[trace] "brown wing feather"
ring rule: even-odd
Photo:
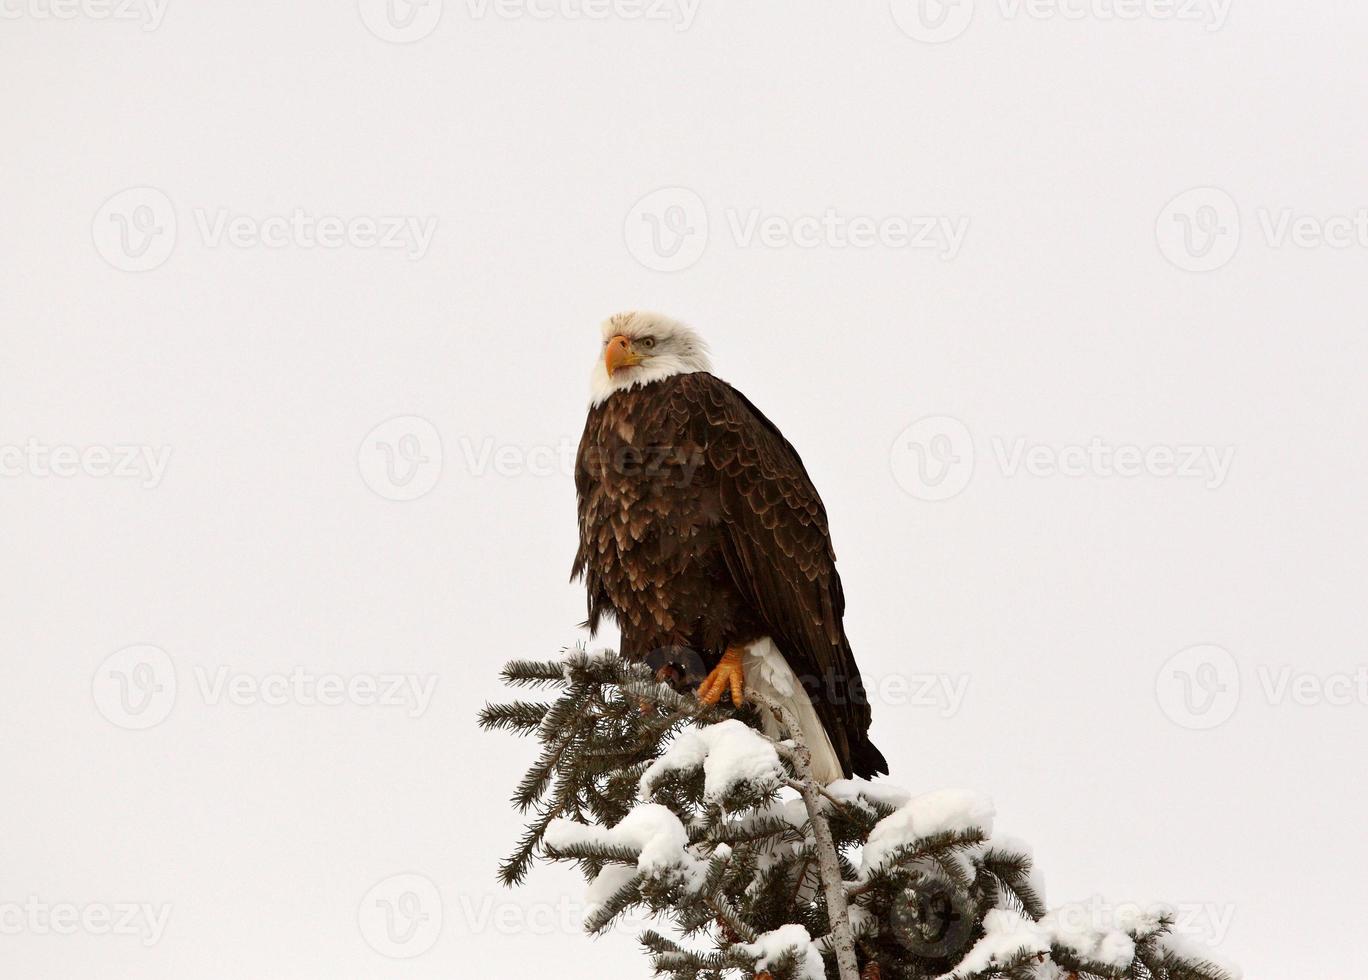
[[[597,504],[599,489],[595,486],[590,466],[589,454],[592,450],[592,432],[596,419],[597,408],[589,413],[577,452],[574,477],[577,493],[577,512],[580,540],[572,568],[571,580],[584,576],[588,602],[588,615],[584,625],[594,632],[598,629],[604,612],[611,608],[601,572],[601,565],[595,558],[602,555],[604,547],[596,538],[606,532],[605,522],[594,519],[593,511]]]
[[[744,395],[714,376],[700,372],[680,379],[675,397],[684,401],[693,436],[704,446],[707,466],[716,473],[725,527],[724,554],[735,585],[771,626],[773,639],[805,686],[846,768],[885,770],[882,758],[869,742],[870,708],[842,623],[845,602],[824,506],[797,452],[778,430]]]

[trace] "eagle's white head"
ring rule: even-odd
[[[698,334],[686,325],[659,314],[644,312],[617,313],[601,325],[602,346],[591,376],[591,404],[597,406],[614,393],[683,373],[711,371],[707,345]]]

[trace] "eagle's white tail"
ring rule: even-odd
[[[801,736],[812,753],[811,767],[814,777],[825,784],[841,779],[843,771],[830,738],[796,676],[770,637],[765,637],[752,644],[743,658],[746,686],[760,695],[786,706],[797,719],[802,729]],[[780,724],[767,712],[763,712],[766,734],[775,738],[785,737]]]

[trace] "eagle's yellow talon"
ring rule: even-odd
[[[728,648],[716,667],[711,671],[697,690],[698,699],[707,705],[715,705],[720,701],[723,695],[729,691],[734,705],[738,708],[744,704],[744,671],[742,663],[742,650],[733,648]]]

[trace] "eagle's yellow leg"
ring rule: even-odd
[[[712,705],[717,704],[729,689],[734,706],[740,707],[744,702],[744,672],[742,662],[743,648],[728,647],[718,664],[705,679],[697,691],[698,698],[706,704]]]

